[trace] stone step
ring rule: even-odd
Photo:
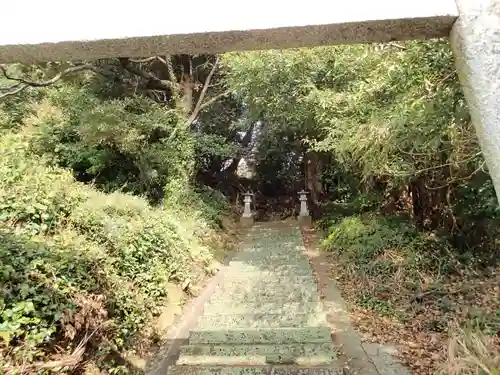
[[[289,366],[204,366],[195,366],[178,365],[169,367],[168,375],[343,375],[343,371],[340,367],[330,366],[307,367]]]
[[[187,345],[181,347],[180,353],[177,364],[182,365],[231,365],[244,363],[248,365],[283,364],[312,365],[325,365],[333,363],[336,358],[336,349],[332,343],[323,343],[319,344],[288,344],[232,345]]]
[[[251,271],[253,272],[235,272],[231,271],[224,274],[222,279],[219,285],[230,285],[234,284],[245,285],[262,285],[267,284],[284,285],[282,284],[291,285],[295,285],[309,283],[316,283],[316,280],[312,274],[306,274],[305,272],[297,273],[267,273]]]
[[[235,273],[259,273],[271,275],[288,275],[311,276],[312,272],[309,265],[299,265],[291,263],[278,263],[264,263],[260,264],[256,263],[241,263],[233,265],[229,265],[228,272]]]
[[[284,265],[305,266],[309,267],[309,263],[307,257],[303,256],[296,256],[292,255],[286,256],[285,255],[279,256],[276,255],[272,256],[261,255],[257,256],[246,255],[232,258],[229,263],[230,266],[259,265],[259,266],[264,265],[268,266],[272,264],[280,265]]]
[[[274,303],[270,302],[265,303],[251,302],[245,303],[247,304],[234,303],[221,306],[208,303],[204,306],[204,315],[230,315],[253,314],[311,314],[323,312],[323,307],[321,302],[314,302],[310,303],[298,302]]]
[[[250,329],[261,328],[308,327],[327,326],[326,314],[322,312],[321,313],[311,314],[254,314],[232,315],[203,316],[198,320],[197,329],[212,329],[216,327],[219,329],[226,329],[242,328]]]
[[[267,268],[251,266],[242,267],[244,266],[234,267],[229,267],[223,279],[229,278],[232,279],[236,278],[239,279],[249,278],[258,280],[268,278],[302,278],[306,277],[311,278],[314,277],[310,269],[311,268],[288,266],[276,266],[272,268]]]
[[[267,270],[275,272],[278,270],[281,272],[286,271],[299,271],[301,270],[310,272],[310,265],[304,261],[300,260],[281,259],[277,259],[273,260],[269,259],[266,261],[255,261],[247,260],[239,261],[233,260],[229,262],[230,269],[246,271],[257,270]]]
[[[255,290],[277,288],[279,289],[285,287],[290,290],[303,289],[313,289],[317,290],[317,282],[311,277],[294,278],[292,283],[289,277],[282,277],[278,278],[269,278],[262,280],[254,280],[245,278],[241,279],[231,278],[225,279],[217,285],[217,288],[224,290],[243,289],[248,290],[252,289]]]
[[[286,258],[286,257],[298,259],[302,259],[307,260],[307,256],[303,253],[301,248],[291,250],[288,248],[282,249],[277,249],[273,247],[272,249],[264,249],[244,250],[234,254],[233,259],[239,259],[243,258],[252,257],[257,260],[264,259],[264,257],[275,258]],[[276,244],[273,244],[274,247]]]
[[[286,249],[282,251],[278,251],[274,248],[272,249],[250,251],[245,250],[237,253],[232,257],[232,260],[249,260],[247,259],[263,260],[265,256],[269,259],[278,259],[287,258],[294,259],[307,260],[307,255],[300,250],[294,250]]]
[[[240,293],[247,294],[251,293],[265,295],[269,295],[280,291],[286,294],[303,292],[304,293],[318,293],[318,287],[315,281],[306,279],[301,283],[291,283],[284,280],[275,281],[269,280],[269,282],[255,282],[245,281],[239,282],[235,280],[226,280],[216,286],[215,292],[234,293]]]
[[[271,244],[267,244],[267,246],[261,246],[245,247],[241,249],[241,250],[234,254],[235,257],[249,255],[262,256],[260,255],[269,256],[307,256],[304,254],[302,245],[296,243],[291,246],[277,239]]]
[[[202,344],[254,344],[309,343],[332,343],[331,331],[327,326],[322,327],[280,328],[244,329],[220,329],[206,330],[197,328],[191,331],[189,337],[189,345]]]
[[[311,269],[307,266],[298,266],[291,264],[278,264],[274,263],[273,265],[269,264],[249,264],[241,265],[229,266],[227,272],[231,274],[252,274],[256,276],[261,275],[277,276],[282,275],[292,276],[296,275],[301,276],[311,276],[312,274]]]
[[[241,303],[239,304],[255,303],[264,304],[268,303],[279,304],[297,302],[312,303],[321,301],[319,293],[315,290],[311,291],[305,291],[299,290],[295,291],[291,290],[271,290],[273,291],[260,290],[243,292],[239,291],[223,291],[219,289],[211,296],[208,302],[210,304],[216,305],[217,304],[226,306]]]

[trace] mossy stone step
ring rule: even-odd
[[[169,368],[168,375],[343,375],[343,370],[339,367],[332,366],[310,367],[286,366],[195,366],[177,365]]]
[[[252,314],[261,314],[265,313],[270,314],[311,314],[323,312],[323,307],[321,302],[314,302],[310,303],[300,302],[288,302],[284,303],[268,302],[263,303],[252,301],[244,304],[238,303],[223,305],[206,304],[204,308],[204,315],[229,315]]]
[[[249,314],[233,315],[203,316],[198,320],[197,329],[212,329],[215,327],[222,329],[241,328],[278,328],[293,327],[297,328],[304,327],[312,327],[327,326],[326,313],[316,313],[314,314]]]
[[[244,329],[215,329],[211,330],[195,329],[190,332],[189,341],[189,345],[200,344],[262,344],[317,343],[331,343],[332,341],[330,329],[324,325],[324,327],[280,328]]]
[[[238,345],[189,345],[181,347],[178,364],[209,364],[228,365],[236,363],[247,363],[255,365],[262,364],[275,364],[324,365],[333,363],[336,358],[336,349],[332,343],[323,343],[319,344],[268,344]]]
[[[226,306],[232,306],[237,303],[245,304],[251,302],[263,304],[268,303],[281,304],[285,303],[298,302],[309,303],[320,302],[320,295],[315,291],[302,291],[300,290],[296,291],[284,290],[280,292],[278,289],[271,292],[261,291],[253,293],[249,292],[245,293],[239,292],[220,292],[214,295],[209,299],[208,303],[213,304],[218,304]]]
[[[264,277],[306,277],[313,278],[313,275],[310,269],[302,266],[298,267],[291,265],[278,265],[272,266],[268,264],[264,267],[248,266],[241,266],[229,267],[227,275],[232,276],[240,275],[240,278],[247,277],[259,278]]]
[[[308,260],[304,257],[276,257],[268,256],[270,257],[255,259],[251,257],[238,258],[234,258],[229,262],[229,266],[240,267],[248,266],[261,267],[266,266],[268,267],[272,265],[288,267],[310,267]]]
[[[177,362],[180,365],[231,365],[236,366],[240,365],[253,366],[263,365],[282,364],[305,366],[322,366],[332,364],[334,360],[326,356],[300,357],[293,358],[291,357],[282,357],[278,355],[271,355],[267,356],[259,355],[244,355],[235,357],[227,356],[181,356]]]
[[[230,267],[224,277],[224,279],[249,279],[258,281],[271,278],[280,279],[306,278],[313,279],[313,274],[309,268],[297,267],[290,266],[286,267],[281,266],[277,266],[271,269],[267,268],[266,269],[252,266],[253,267]]]
[[[246,296],[253,296],[256,298],[263,298],[266,296],[278,295],[289,296],[294,294],[297,295],[308,295],[312,294],[319,295],[317,284],[311,281],[305,280],[304,283],[298,283],[292,284],[281,282],[269,282],[268,284],[262,283],[251,284],[251,283],[246,284],[238,283],[226,283],[216,286],[214,293],[219,295],[222,294],[235,296],[239,294]]]
[[[296,269],[301,269],[305,271],[310,271],[310,265],[306,261],[300,260],[296,260],[282,259],[278,260],[268,259],[265,261],[240,261],[234,260],[230,261],[229,265],[231,268],[243,270],[251,270],[252,268],[258,270],[267,270],[274,271],[277,269],[289,270]]]
[[[304,289],[311,289],[318,290],[316,281],[309,277],[294,278],[292,283],[289,277],[272,278],[270,277],[263,280],[255,280],[243,278],[244,279],[238,278],[226,279],[217,286],[218,289],[226,291],[241,289],[241,290],[270,289],[275,288],[280,289],[284,287],[290,290],[296,290],[297,288]]]
[[[286,249],[282,251],[275,248],[270,249],[253,251],[247,251],[245,250],[235,254],[232,259],[235,260],[240,260],[247,259],[251,258],[259,261],[266,259],[282,259],[287,258],[294,259],[307,260],[307,256],[301,250],[297,249],[297,250]]]
[[[261,285],[263,284],[294,285],[307,283],[317,285],[313,275],[308,275],[304,273],[275,273],[251,272],[235,272],[231,271],[226,273],[219,284],[227,288],[233,285]]]
[[[311,274],[310,265],[300,261],[286,261],[284,260],[279,262],[270,260],[268,262],[234,261],[229,264],[230,269],[236,271],[250,272],[251,271],[267,271],[283,273],[287,272],[290,273],[293,271],[295,273],[301,272]]]

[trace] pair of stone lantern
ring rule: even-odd
[[[244,198],[243,200],[244,204],[244,207],[242,215],[240,219],[240,223],[245,227],[249,227],[253,225],[254,220],[254,216],[251,209],[251,206],[253,194],[248,192],[243,194]],[[300,226],[311,226],[311,217],[308,210],[307,205],[307,191],[303,190],[299,192],[300,209],[299,213],[298,220]]]

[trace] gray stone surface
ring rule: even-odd
[[[500,41],[500,3],[496,0],[457,0],[460,17],[453,27],[450,37],[456,63],[457,70],[470,111],[473,123],[476,129],[483,153],[498,196],[500,192]]]
[[[303,303],[305,302],[277,303],[270,302],[262,303],[248,302],[244,305],[236,303],[229,305],[219,306],[221,305],[207,304],[204,308],[204,315],[219,315],[262,314],[266,313],[273,314],[282,314],[286,311],[290,314],[306,314],[323,313],[323,307],[321,303]]]
[[[321,303],[317,286],[306,257],[303,253],[302,237],[296,225],[269,224],[257,225],[251,230],[235,260],[230,262],[226,273],[205,305],[196,327],[190,330],[188,344],[182,347],[176,364],[184,367],[225,365],[230,367],[235,374],[240,374],[239,365],[252,366],[259,375],[264,366],[294,365],[303,367],[332,365],[332,372],[327,368],[318,374],[336,374],[336,351]],[[291,366],[276,372],[285,375],[294,373]],[[210,367],[203,367],[202,374]],[[307,375],[307,371],[297,373]],[[175,371],[180,371],[176,366]]]
[[[302,286],[294,290],[292,289],[284,288],[278,291],[276,289],[277,285],[275,283],[273,287],[268,287],[259,289],[255,288],[236,288],[236,290],[221,289],[217,289],[211,298],[210,303],[223,306],[233,305],[236,303],[244,303],[251,297],[255,303],[263,304],[268,303],[279,304],[277,303],[304,302],[310,303],[315,302],[320,302],[320,295],[314,290],[306,290]]]
[[[340,369],[335,367],[315,367],[303,368],[305,367],[299,368],[293,368],[286,366],[277,366],[272,368],[272,375],[340,375],[344,372]]]
[[[302,343],[270,344],[236,345],[206,345],[202,346],[198,345],[187,345],[182,347],[181,350],[180,355],[188,355],[192,356],[207,355],[233,356],[256,355],[265,355],[263,356],[278,354],[286,355],[287,353],[291,356],[304,356],[310,354],[316,355],[318,354],[331,356],[335,353],[336,349],[332,343],[325,343],[313,344],[309,343],[305,344]]]
[[[376,367],[380,375],[411,375],[410,371],[396,359],[395,355],[397,352],[396,348],[389,346],[376,343],[363,343],[363,347],[365,351],[372,361]]]
[[[326,322],[326,314],[322,313],[317,313],[313,314],[253,314],[205,316],[201,317],[198,322],[198,329],[209,328],[215,326],[222,328],[220,329],[235,328],[243,328],[247,329],[264,328],[299,327],[312,327],[325,326]]]
[[[240,225],[244,228],[248,228],[253,226],[254,222],[254,220],[253,216],[249,217],[241,217],[240,220]]]
[[[309,368],[290,366],[174,366],[169,371],[169,375],[343,375],[342,370],[334,367],[309,367]]]
[[[209,8],[202,3],[192,3],[191,7],[203,9],[199,14],[191,14],[189,23],[180,15],[165,23],[165,14],[183,15],[187,12],[182,2],[144,0],[141,4],[142,9],[150,9],[148,16],[141,19],[133,7],[110,7],[111,2],[102,2],[75,10],[71,7],[61,7],[57,0],[45,0],[38,8],[31,4],[28,8],[20,2],[9,4],[9,14],[22,14],[24,23],[30,27],[19,28],[15,17],[8,17],[0,22],[0,63],[13,62],[33,63],[39,61],[49,61],[88,60],[120,56],[143,57],[158,54],[193,54],[223,52],[241,50],[286,48],[347,43],[379,42],[447,36],[457,15],[454,0],[438,0],[404,1],[378,0],[374,6],[374,0],[352,0],[348,2],[326,2],[322,0],[310,0],[305,7],[302,3],[287,2],[285,13],[279,1],[254,0],[243,12],[239,6],[232,7],[222,0],[214,0]],[[100,12],[93,11],[98,5]]]
[[[192,365],[203,364],[216,364],[220,365],[225,364],[244,363],[257,365],[278,363],[301,364],[307,364],[324,365],[332,363],[335,359],[336,350],[332,343],[313,344],[309,343],[307,344],[271,344],[233,345],[191,345],[182,347],[177,364],[188,364]]]
[[[204,329],[200,330],[196,329],[192,330],[189,339],[190,343],[215,344],[233,343],[237,344],[272,343],[332,343],[330,329],[324,325],[320,327],[303,327],[297,328],[293,327],[271,328],[261,328],[256,330],[242,329],[228,329],[224,330],[211,328],[211,330]]]
[[[290,285],[295,285],[305,283],[314,283],[310,272],[289,270],[290,271],[278,270],[273,273],[272,271],[235,271],[234,270],[225,274],[225,282],[219,286],[226,289],[233,285],[256,285],[257,288],[260,285],[272,283],[284,286],[286,281]],[[242,273],[244,272],[245,278],[242,278]]]
[[[272,264],[280,263],[275,268],[271,270],[276,274],[285,273],[290,273],[303,275],[304,274],[309,276],[308,263],[305,259],[299,258],[294,258],[293,256],[285,257],[267,256],[266,258],[257,260],[236,260],[231,262],[229,266],[233,266],[234,271],[243,272],[268,271]],[[264,253],[259,256],[264,257]]]

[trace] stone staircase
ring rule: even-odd
[[[336,365],[336,349],[333,343],[315,281],[306,257],[302,252],[302,239],[298,227],[276,223],[254,226],[236,257],[231,261],[222,281],[206,305],[195,329],[191,330],[188,345],[182,346],[176,364],[169,368],[168,375],[208,375],[212,374],[229,375],[293,375],[334,375],[343,372]]]

